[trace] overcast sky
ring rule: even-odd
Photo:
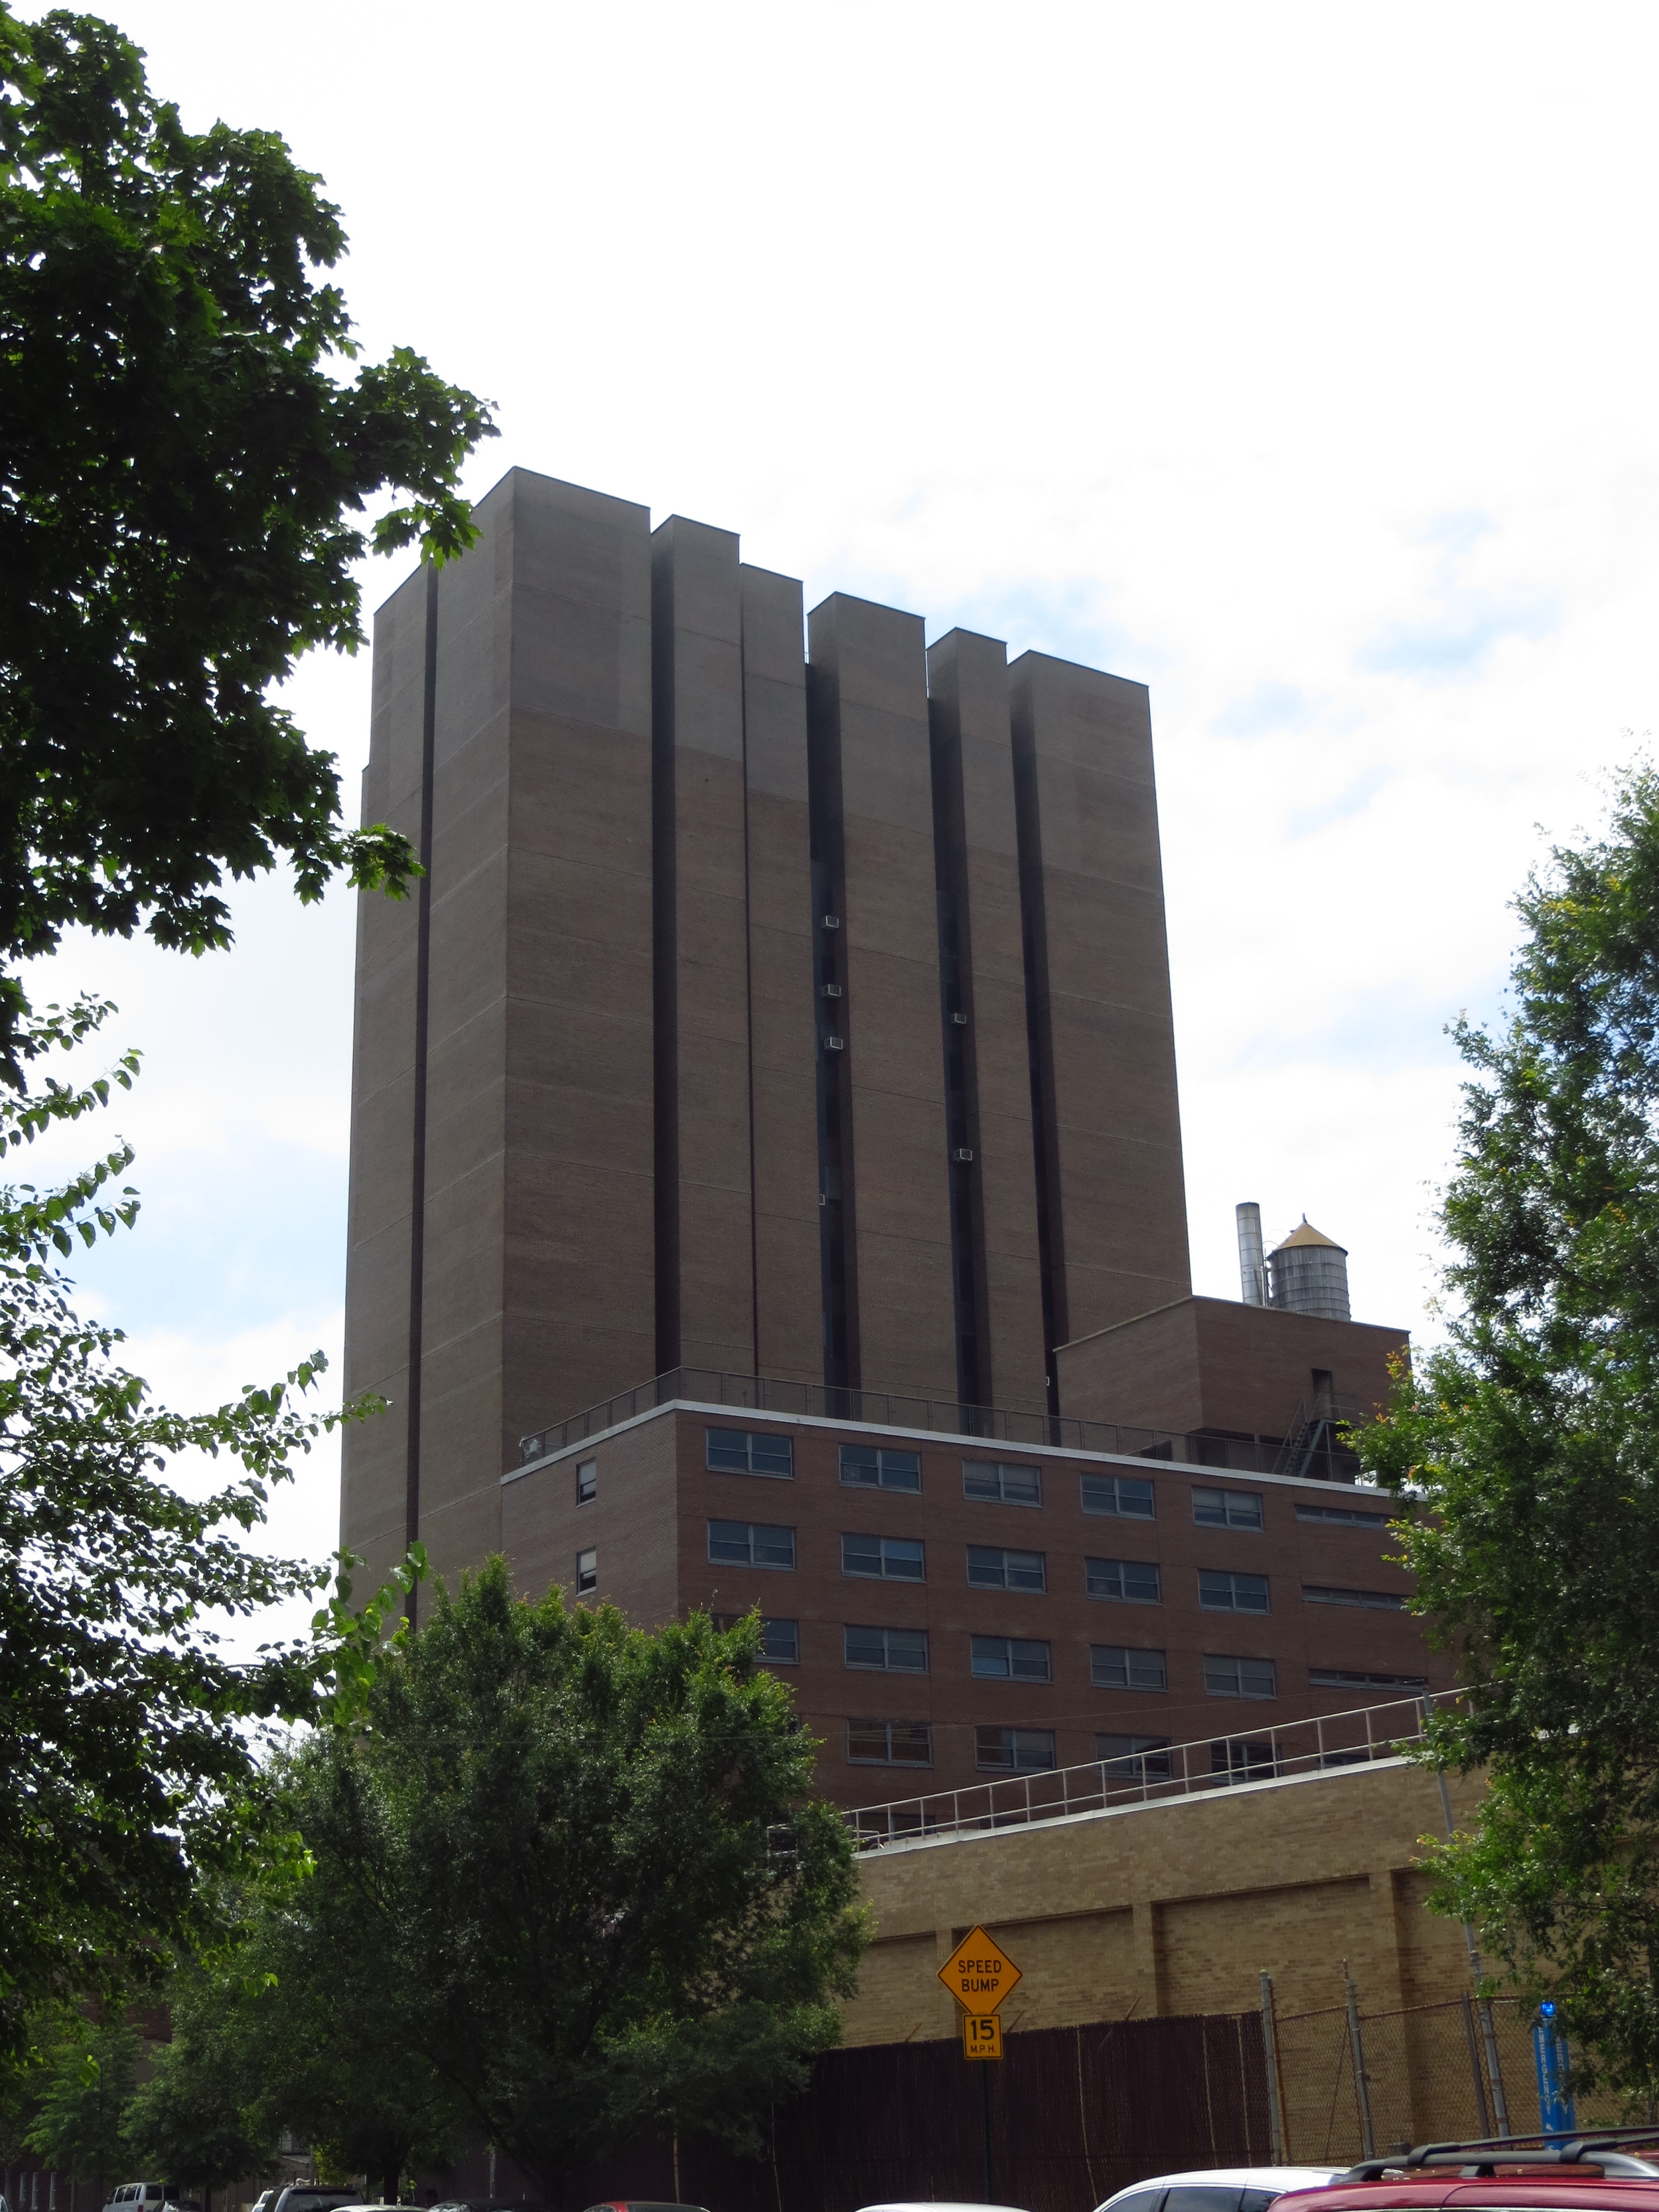
[[[216,118],[277,130],[342,205],[353,250],[340,275],[369,354],[406,343],[497,404],[501,433],[469,470],[474,493],[517,464],[742,532],[745,557],[805,579],[809,605],[836,588],[923,613],[930,638],[961,624],[1148,682],[1152,694],[1196,1288],[1237,1296],[1233,1203],[1259,1198],[1270,1243],[1304,1213],[1349,1248],[1356,1317],[1432,1329],[1432,1188],[1445,1170],[1458,1074],[1443,1024],[1496,1009],[1516,927],[1508,903],[1542,846],[1599,818],[1604,772],[1633,756],[1656,720],[1652,601],[1658,556],[1652,96],[1659,13],[1636,4],[1060,4],[617,5],[354,0],[116,0],[106,9],[149,51],[151,81],[198,128]],[[218,1396],[340,1338],[353,941],[349,898],[304,913],[274,884],[240,898],[239,949],[198,963],[134,947],[75,948],[51,984],[106,988],[148,1073],[114,1119],[139,1146],[140,1230],[79,1273],[89,1299],[130,1330],[135,1364],[174,1397]],[[368,656],[308,664],[291,692],[310,735],[340,757],[353,818],[368,732]],[[320,1455],[277,1521],[287,1541],[320,1554],[335,1541],[334,1461]],[[364,579],[372,607],[403,573],[379,563]]]

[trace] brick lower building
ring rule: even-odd
[[[641,1626],[664,1623],[699,1607],[722,1617],[761,1610],[771,1664],[793,1686],[803,1723],[822,1742],[820,1786],[840,1802],[858,1806],[1100,1759],[1152,1761],[1170,1743],[1232,1733],[1247,1747],[1266,1727],[1450,1686],[1453,1673],[1401,1608],[1410,1582],[1389,1560],[1385,1503],[1349,1484],[1235,1471],[1136,1454],[967,1437],[812,1414],[763,1414],[686,1395],[630,1413],[567,1442],[554,1437],[501,1483],[502,1540],[522,1586],[614,1601]]]

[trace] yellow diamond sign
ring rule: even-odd
[[[939,1972],[939,1978],[969,2014],[979,2016],[993,2014],[1021,1978],[1020,1971],[981,1927],[976,1927],[961,1942],[953,1955]]]

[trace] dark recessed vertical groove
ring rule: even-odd
[[[1060,1414],[1054,1348],[1068,1338],[1063,1234],[1058,1204],[1057,1139],[1046,917],[1035,742],[1028,697],[1015,702],[1012,725],[1015,795],[1038,1237],[1048,1407],[1051,1417]]]
[[[756,1146],[755,1036],[752,946],[753,920],[750,836],[750,793],[747,716],[746,640],[741,600],[739,605],[739,690],[743,794],[744,954],[746,1065],[748,1082],[748,1136],[753,1374],[760,1374],[759,1279]]]
[[[959,714],[951,714],[941,700],[929,698],[929,715],[945,1124],[944,1133],[949,1182],[950,1232],[958,1396],[964,1406],[983,1405],[988,1398],[990,1370],[980,1159],[981,1152],[973,1024],[972,957]],[[971,1162],[958,1162],[955,1155],[964,1149],[973,1154]],[[965,1026],[954,1018],[967,1015]]]
[[[678,1161],[676,791],[672,550],[671,542],[658,541],[652,547],[653,902],[653,1133],[656,1369],[661,1374],[678,1366],[681,1334]]]
[[[405,1543],[410,1547],[419,1540],[423,1334],[424,1231],[434,784],[439,570],[430,564],[427,568],[418,855],[422,871],[416,890],[416,939],[412,1130],[411,1205],[405,1511]],[[416,1590],[411,1588],[405,1603],[411,1626],[416,1619]]]
[[[846,1051],[831,1052],[824,1042],[832,1028],[850,1042],[852,1023],[846,998],[826,1000],[820,987],[829,981],[846,987],[845,929],[825,930],[825,915],[844,917],[844,872],[838,688],[830,671],[810,662],[806,665],[814,981],[820,1200],[821,1297],[826,1387],[857,1389],[860,1381],[854,1236],[854,1173]]]

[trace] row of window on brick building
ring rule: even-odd
[[[713,1471],[784,1480],[794,1478],[793,1441],[789,1436],[711,1428],[706,1431],[706,1465]],[[890,1447],[842,1443],[838,1456],[842,1486],[919,1495],[923,1486],[920,1454]],[[964,1460],[962,1464],[963,1495],[969,1500],[1033,1508],[1043,1505],[1043,1468],[1033,1463]],[[1085,1470],[1079,1477],[1081,1508],[1086,1515],[1148,1521],[1158,1518],[1156,1490],[1150,1478]],[[1193,1518],[1200,1526],[1260,1532],[1263,1526],[1261,1492],[1194,1485],[1191,1489]],[[1297,1520],[1382,1530],[1390,1517],[1385,1506],[1366,1507],[1297,1499]],[[590,1457],[577,1463],[576,1496],[579,1505],[592,1502],[598,1496],[598,1462]]]
[[[793,1439],[787,1435],[712,1428],[706,1431],[706,1464],[712,1471],[787,1480],[794,1478]],[[841,1485],[916,1495],[923,1488],[921,1455],[912,1450],[865,1443],[842,1443],[838,1453]],[[967,1499],[1026,1507],[1043,1505],[1043,1468],[1040,1464],[970,1459],[962,1462],[963,1494]],[[1085,1470],[1079,1476],[1081,1510],[1091,1515],[1148,1520],[1157,1519],[1157,1493],[1150,1478]],[[1193,1517],[1199,1525],[1258,1531],[1263,1527],[1262,1495],[1257,1492],[1194,1485],[1191,1488]],[[1382,1501],[1373,1509],[1297,1499],[1297,1519],[1383,1530],[1391,1516]]]
[[[710,1520],[708,1523],[708,1559],[712,1565],[793,1572],[797,1565],[797,1531],[792,1525]],[[874,1534],[842,1532],[840,1538],[842,1573],[846,1577],[917,1583],[927,1580],[924,1542]],[[1048,1593],[1047,1555],[1041,1552],[970,1545],[966,1547],[966,1583],[975,1589],[1030,1594]],[[1103,1601],[1154,1606],[1163,1603],[1163,1571],[1158,1562],[1089,1557],[1083,1563],[1086,1594]],[[1267,1576],[1228,1569],[1198,1568],[1196,1571],[1199,1605],[1206,1610],[1266,1616],[1272,1608]],[[1301,1593],[1304,1602],[1382,1610],[1401,1610],[1406,1600],[1397,1592],[1304,1583]],[[579,1596],[598,1589],[597,1547],[579,1552],[574,1581]]]
[[[710,1564],[790,1571],[797,1566],[796,1530],[790,1525],[710,1520],[708,1524],[708,1555]],[[920,1583],[927,1580],[926,1549],[922,1540],[861,1533],[841,1534],[841,1573],[848,1577]],[[967,1584],[976,1589],[1045,1595],[1048,1589],[1045,1553],[969,1544],[966,1547]],[[1158,1606],[1163,1602],[1163,1571],[1158,1562],[1091,1557],[1084,1560],[1085,1590],[1091,1598]],[[1271,1609],[1267,1576],[1228,1569],[1196,1569],[1199,1604],[1206,1610],[1266,1615]],[[1403,1609],[1405,1597],[1398,1592],[1303,1584],[1304,1601],[1391,1610]]]

